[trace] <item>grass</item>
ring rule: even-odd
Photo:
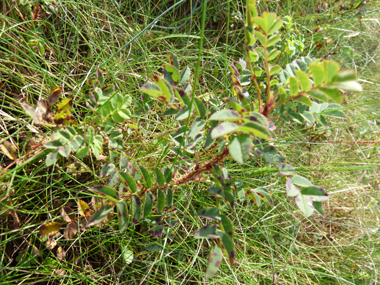
[[[92,196],[87,187],[99,181],[98,173],[104,162],[89,158],[82,162],[74,157],[64,160],[52,167],[46,168],[44,162],[45,153],[32,147],[49,139],[50,129],[33,125],[20,106],[20,100],[35,106],[38,99],[46,97],[52,89],[58,86],[64,87],[64,96],[75,99],[75,118],[80,122],[90,113],[85,104],[86,80],[91,77],[97,66],[101,65],[108,82],[115,84],[122,94],[138,98],[140,87],[167,62],[167,49],[178,54],[183,66],[189,65],[194,74],[200,59],[199,80],[194,95],[206,97],[216,93],[218,99],[228,96],[230,84],[229,63],[243,56],[244,38],[238,12],[245,13],[242,1],[208,1],[205,28],[201,29],[202,1],[193,1],[193,7],[187,2],[179,5],[161,17],[157,23],[138,37],[133,38],[163,12],[173,5],[173,1],[123,1],[70,1],[51,4],[44,1],[38,14],[36,3],[31,6],[35,20],[31,20],[27,5],[7,0],[1,2],[0,79],[0,143],[10,142],[18,147],[19,162],[8,168],[12,161],[4,155],[0,157],[0,283],[5,284],[115,284],[120,283],[179,284],[206,283],[204,276],[212,243],[207,240],[194,239],[193,233],[206,223],[195,214],[204,207],[213,207],[215,203],[201,184],[192,184],[179,188],[174,197],[179,223],[174,229],[175,238],[165,238],[165,249],[157,252],[147,252],[145,246],[155,241],[146,232],[149,227],[149,221],[128,227],[124,233],[118,232],[116,219],[111,219],[103,228],[93,227],[70,240],[57,236],[57,246],[51,251],[38,236],[38,227],[45,222],[59,219],[61,206],[74,206],[78,198],[89,202]],[[269,166],[259,159],[253,159],[243,166],[227,161],[223,165],[252,188],[262,186],[270,190],[273,202],[259,207],[248,201],[237,205],[236,211],[228,214],[234,225],[237,266],[232,267],[223,261],[219,271],[208,283],[217,284],[378,284],[380,261],[379,184],[379,78],[379,7],[376,1],[367,3],[364,8],[344,10],[352,1],[329,1],[321,12],[321,1],[290,1],[261,1],[260,11],[271,10],[282,16],[291,14],[295,26],[294,35],[304,37],[304,55],[337,60],[343,69],[352,68],[357,71],[365,90],[359,94],[346,94],[344,104],[347,120],[330,120],[330,129],[324,133],[302,126],[276,121],[279,148],[286,161],[297,167],[297,172],[329,190],[331,199],[324,204],[325,214],[303,218],[295,204],[285,196],[284,180]],[[177,127],[171,119],[161,120],[162,107],[153,101],[149,113],[140,112],[135,119],[148,135],[140,137],[133,133],[125,135],[123,153],[141,165],[150,168],[167,165],[165,149],[169,142],[168,133]],[[125,264],[122,254],[125,245],[133,252],[132,264]],[[206,36],[199,56],[199,40],[202,33]],[[59,246],[66,252],[65,258],[56,254]],[[295,59],[296,55],[283,58],[283,64]],[[38,43],[44,48],[44,57],[40,54]]]

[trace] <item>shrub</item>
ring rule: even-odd
[[[64,222],[49,222],[40,227],[40,235],[52,237],[64,226],[64,237],[71,240],[76,234],[80,225],[83,231],[94,225],[102,225],[117,212],[120,232],[125,230],[131,218],[133,224],[140,223],[143,218],[149,217],[155,221],[147,233],[159,241],[146,247],[149,252],[159,250],[163,245],[160,239],[165,233],[170,236],[177,220],[169,214],[175,211],[175,195],[178,188],[189,183],[201,183],[208,186],[207,193],[215,198],[215,206],[202,209],[197,215],[210,221],[207,225],[194,232],[194,238],[207,238],[215,241],[205,277],[210,278],[219,269],[223,253],[232,265],[236,263],[233,237],[234,227],[225,211],[233,211],[236,204],[250,198],[259,207],[262,201],[271,202],[271,195],[263,186],[252,190],[240,180],[236,179],[222,166],[224,160],[231,159],[242,165],[253,155],[261,157],[269,164],[277,167],[279,175],[283,175],[288,198],[293,196],[296,204],[305,216],[309,216],[315,211],[323,213],[322,202],[328,200],[328,194],[322,187],[316,186],[306,178],[297,174],[294,167],[286,163],[277,150],[275,137],[276,127],[271,118],[276,116],[287,122],[305,124],[318,128],[327,127],[326,116],[343,118],[341,90],[362,91],[353,70],[341,71],[338,63],[332,61],[302,57],[283,67],[279,65],[281,54],[287,52],[286,47],[281,45],[280,31],[284,22],[274,13],[264,12],[262,16],[258,16],[255,1],[248,0],[246,9],[245,44],[245,58],[230,63],[233,84],[231,97],[223,98],[223,104],[212,98],[207,102],[196,97],[191,82],[191,72],[189,67],[181,68],[176,55],[169,51],[169,62],[163,66],[163,77],[152,74],[152,80],[141,87],[141,99],[132,100],[132,96],[123,96],[111,85],[107,85],[102,71],[98,69],[95,79],[91,81],[92,90],[86,103],[91,112],[81,123],[76,122],[71,114],[74,105],[71,99],[63,99],[58,103],[61,88],[54,89],[47,100],[39,100],[37,111],[26,103],[22,103],[22,107],[33,119],[35,123],[53,127],[52,140],[42,145],[47,149],[46,166],[50,166],[58,162],[60,158],[75,154],[78,159],[83,159],[91,153],[96,158],[106,155],[108,159],[98,174],[106,183],[99,185],[94,185],[88,188],[94,195],[91,205],[81,200],[77,201],[80,217],[72,215],[73,209],[65,207],[60,210]],[[179,127],[170,134],[172,158],[164,169],[135,163],[123,154],[123,133],[120,128],[143,136],[145,131],[134,121],[137,112],[147,112],[155,104],[161,104],[165,109],[161,119],[176,123]]]

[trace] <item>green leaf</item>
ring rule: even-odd
[[[107,198],[111,197],[112,199],[110,200],[118,202],[116,201],[120,198],[119,197],[116,191],[113,189],[107,186],[103,185],[96,185],[98,186],[93,186],[89,187],[89,191],[90,190],[94,192],[100,193],[108,197],[105,198]]]
[[[211,138],[211,130],[212,132],[211,128],[208,132],[206,139],[206,141],[204,147],[205,150],[209,149],[215,142],[215,139]]]
[[[86,157],[89,151],[89,147],[87,146],[83,146],[85,147],[80,148],[77,153],[76,157],[79,159],[82,159]]]
[[[65,146],[61,146],[58,150],[59,154],[64,157],[68,157],[71,151],[71,149],[69,145],[63,145]]]
[[[268,27],[268,32],[269,30],[269,29],[274,23],[277,17],[276,13],[264,12],[263,14],[263,18],[266,23],[267,29]]]
[[[159,186],[163,185],[165,183],[165,179],[163,173],[157,168],[155,169],[156,179]]]
[[[172,79],[174,80],[175,84],[177,84],[180,80],[180,74],[177,68],[172,65],[166,64],[165,66],[164,64],[164,69],[169,73],[170,73]]]
[[[292,76],[288,78],[290,90],[291,96],[297,95],[299,90],[298,80],[297,82],[296,77],[295,77]]]
[[[223,122],[214,128],[211,132],[211,138],[214,139],[228,134],[235,131],[240,127],[235,124],[230,122]]]
[[[160,241],[156,243],[152,243],[146,246],[145,249],[149,252],[154,252],[159,251],[162,247],[162,241]]]
[[[99,175],[100,178],[103,178],[111,174],[114,170],[115,169],[115,165],[111,163],[109,163],[107,162],[102,168]]]
[[[303,104],[310,107],[314,104],[313,103],[306,95],[300,94],[295,97],[294,96],[294,100],[295,100],[302,103]]]
[[[133,256],[133,251],[130,249],[129,249],[128,245],[124,245],[122,248],[122,257],[126,265],[128,265],[132,263],[134,255]]]
[[[115,110],[121,109],[124,102],[124,100],[121,94],[118,93],[113,95],[110,101],[113,108]]]
[[[256,66],[253,68],[254,74],[256,77],[257,77],[261,76],[261,75],[263,71],[260,67]]]
[[[283,22],[281,18],[277,18],[269,28],[268,31],[268,35],[270,35],[276,32],[282,27],[283,23]]]
[[[323,67],[319,65],[315,64],[313,64],[309,66],[309,68],[311,72],[312,77],[314,81],[314,86],[318,87],[319,86],[322,84],[325,78],[325,71]]]
[[[198,212],[198,216],[213,220],[217,220],[218,221],[220,220],[219,215],[219,208],[213,207],[215,208],[206,208]]]
[[[141,92],[146,94],[157,99],[162,102],[168,102],[167,98],[164,92],[162,92],[159,88],[159,87],[154,84],[149,83],[145,83],[141,88]]]
[[[161,78],[161,77],[154,75],[152,77],[153,80],[157,85],[163,93],[166,98],[166,102],[169,102],[171,98],[173,90],[172,92],[172,90],[169,83],[164,79]]]
[[[128,158],[126,156],[122,155],[120,155],[119,166],[120,170],[124,170],[125,169],[128,167]]]
[[[223,214],[220,214],[221,220],[221,222],[223,226],[224,232],[231,237],[233,236],[234,228],[233,230],[233,225],[229,218]]]
[[[275,65],[271,67],[269,73],[270,76],[274,75],[275,74],[276,74],[282,70],[282,69],[279,65]]]
[[[187,67],[181,72],[181,76],[179,84],[186,84],[186,81],[187,83],[190,77],[190,69],[191,68]]]
[[[164,192],[160,189],[158,191],[157,208],[157,212],[159,213],[163,212],[162,211],[165,207],[165,196]]]
[[[288,112],[289,119],[290,117],[291,119],[299,124],[303,124],[303,117],[299,114],[295,112],[289,111]]]
[[[200,117],[197,117],[192,124],[191,128],[188,134],[188,137],[195,139],[195,138],[199,133],[202,129],[206,123],[207,122],[202,121]]]
[[[239,163],[243,164],[248,158],[249,156],[250,151],[252,147],[251,139],[249,135],[245,134],[239,134],[232,139],[228,147],[230,153],[232,158]]]
[[[91,126],[89,126],[87,130],[88,143],[89,145],[93,144],[94,140],[95,132],[93,127]]]
[[[153,207],[153,196],[151,192],[149,191],[147,191],[145,196],[144,211],[144,218],[148,216],[149,216],[150,213]]]
[[[240,115],[236,112],[235,111],[226,109],[227,110],[222,110],[215,113],[210,116],[209,120],[224,121],[237,121],[241,120],[241,119]]]
[[[259,138],[266,139],[264,140],[269,140],[271,135],[270,134],[269,130],[264,126],[261,124],[253,122],[249,122],[239,127],[239,130],[245,133],[251,134]]]
[[[267,26],[268,24],[266,20],[262,17],[253,17],[252,19],[256,25],[257,25],[261,28],[263,32],[267,34],[268,30],[268,26]]]
[[[291,179],[289,178],[287,178],[286,184],[286,188],[287,196],[290,197],[294,197],[298,195],[300,195],[300,189],[293,184]]]
[[[171,64],[176,68],[179,70],[180,68],[180,66],[176,55],[170,51],[168,51],[169,55],[170,63]]]
[[[130,114],[129,110],[124,109],[120,109],[122,110],[117,111],[118,116],[122,118],[123,120],[127,120],[130,119]]]
[[[233,265],[235,260],[236,254],[234,249],[234,245],[232,240],[229,235],[223,232],[219,231],[217,234],[221,237],[222,242],[227,252],[229,259],[230,264]]]
[[[314,201],[321,202],[326,201],[329,199],[328,194],[323,188],[315,186],[310,186],[301,190],[301,194],[304,196],[311,196],[313,200]]]
[[[117,203],[118,211],[118,216],[119,228],[120,232],[122,232],[126,229],[128,222],[128,213],[127,206],[125,202],[126,201],[120,201]]]
[[[338,82],[331,85],[329,86],[332,87],[333,87],[341,89],[347,91],[358,92],[362,92],[363,90],[363,89],[360,83],[356,81],[346,81],[342,82]]]
[[[218,186],[212,186],[208,188],[207,192],[211,195],[217,198],[218,199],[223,199],[224,197],[223,188],[222,188]]]
[[[312,186],[313,184],[306,178],[302,176],[296,175],[292,178],[292,183],[293,183],[300,186],[305,187]]]
[[[259,58],[259,56],[257,52],[252,48],[248,48],[250,47],[248,45],[247,50],[248,56],[250,60],[252,63],[256,62]]]
[[[61,147],[63,145],[61,141],[57,140],[52,140],[54,141],[51,141],[47,143],[44,144],[44,147],[50,149],[59,149],[59,147]]]
[[[298,195],[295,199],[296,203],[299,208],[304,214],[306,217],[310,216],[313,212],[314,210],[313,203],[312,199],[308,196]]]
[[[222,257],[222,252],[218,245],[215,245],[211,253],[210,252],[210,256],[207,269],[206,272],[206,280],[208,280],[213,276],[215,275],[219,268],[223,258]]]
[[[79,136],[77,136],[77,137],[70,141],[69,140],[69,145],[74,152],[77,152],[81,145],[82,145],[83,141],[81,137]]]
[[[301,115],[305,120],[311,124],[314,124],[315,123],[315,119],[313,115],[313,114],[310,113],[310,112],[304,111],[306,112],[300,113],[300,117]]]
[[[149,173],[144,167],[140,166],[140,170],[144,178],[145,182],[147,188],[150,189],[152,186],[152,182],[151,175]]]
[[[315,210],[316,210],[322,215],[324,214],[322,204],[319,202],[313,201],[313,206]]]
[[[127,108],[131,105],[132,101],[132,97],[128,95],[125,95],[124,100],[124,102],[122,106],[123,109]]]
[[[131,177],[128,173],[122,172],[118,172],[119,176],[121,180],[125,185],[125,186],[129,186],[130,189],[132,193],[138,192],[137,191],[138,187],[132,176]]]
[[[112,120],[116,123],[123,123],[124,121],[123,117],[120,116],[118,112],[119,111],[114,111],[111,115]]]
[[[101,222],[113,208],[111,205],[107,204],[106,205],[102,207],[98,210],[92,215],[88,224],[88,226],[96,225],[97,224]]]
[[[327,102],[328,100],[328,99],[326,95],[326,94],[321,91],[317,89],[313,89],[315,90],[311,90],[306,93],[308,94],[312,97],[323,102]]]
[[[271,198],[267,190],[263,187],[259,187],[257,188],[253,190],[252,190],[259,198],[260,199],[261,199],[265,201],[270,204],[272,203]]]
[[[288,164],[287,164],[282,163],[278,165],[279,172],[280,174],[288,176],[289,175],[295,175],[296,173],[296,171],[294,167]]]
[[[323,61],[324,69],[326,72],[326,83],[330,83],[333,82],[333,78],[337,75],[340,69],[340,67],[338,63],[333,61],[331,61],[325,60],[327,61]]]
[[[294,71],[300,84],[301,90],[304,91],[309,90],[311,86],[310,81],[308,75],[304,72],[300,70],[296,70]]]
[[[107,96],[113,93],[114,91],[114,87],[113,85],[109,85],[103,88],[102,89],[103,96]]]
[[[331,103],[321,114],[325,115],[323,116],[328,116],[345,119],[346,117],[344,111],[340,109],[344,109],[343,108],[341,105],[333,103]]]
[[[183,120],[188,118],[190,114],[189,107],[187,106],[185,106],[180,109],[180,110],[177,114],[175,118],[177,120]]]
[[[206,113],[206,109],[204,105],[200,99],[196,98],[194,98],[195,104],[196,102],[196,107],[198,111],[199,115],[202,119],[205,117]]]
[[[267,59],[269,60],[267,61],[271,61],[277,58],[278,56],[278,54],[279,56],[281,52],[276,49],[273,49],[269,54]]]
[[[167,206],[170,207],[173,205],[173,192],[171,188],[168,188],[167,191],[166,200],[167,198]]]
[[[100,85],[100,87],[103,87],[104,81],[104,76],[102,71],[98,68],[97,67],[96,75]]]
[[[141,201],[138,195],[134,194],[133,193],[132,200],[132,209],[133,223],[135,224],[139,221],[141,213]]]
[[[354,70],[346,70],[338,73],[332,80],[332,82],[339,82],[352,81],[356,81],[356,74]]]
[[[256,41],[255,37],[253,35],[247,27],[245,29],[245,34],[246,46],[250,45],[254,45]]]
[[[247,113],[247,112],[243,105],[235,99],[233,98],[224,98],[223,100],[231,107],[237,112],[240,114]]]
[[[208,225],[207,225],[198,230],[194,233],[194,238],[217,238],[219,237],[215,234],[216,232],[216,225],[212,224]]]
[[[274,35],[268,39],[266,44],[265,47],[267,48],[272,46],[281,40],[281,39],[278,35]]]
[[[331,99],[335,102],[339,104],[341,104],[343,100],[343,97],[341,93],[338,89],[334,88],[320,88],[321,91]]]
[[[57,151],[54,151],[50,153],[46,156],[46,162],[45,162],[47,167],[52,165],[57,161],[59,157],[58,153],[58,149]]]
[[[160,225],[158,225],[148,230],[148,234],[149,234],[153,237],[160,237],[163,233],[164,226]]]

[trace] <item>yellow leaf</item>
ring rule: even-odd
[[[90,210],[89,206],[85,201],[81,200],[78,201],[78,206],[79,214],[84,217],[89,216],[90,214]]]
[[[46,223],[41,226],[39,231],[40,231],[41,236],[51,236],[57,233],[64,224],[63,223],[55,222],[49,222],[51,223]]]
[[[60,103],[57,104],[57,109],[58,113],[60,111],[68,111],[70,114],[70,112],[72,108],[72,104],[73,106],[72,100],[71,98],[67,98],[62,100],[61,99]]]
[[[52,237],[48,239],[45,244],[47,248],[51,250],[55,248],[57,246],[57,242],[54,237]]]
[[[57,249],[57,257],[59,261],[60,259],[60,261],[64,259],[65,259],[66,255],[66,253],[60,245]]]

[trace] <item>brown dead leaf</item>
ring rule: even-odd
[[[21,222],[20,224],[20,220],[17,214],[16,210],[11,210],[10,213],[12,216],[14,220],[14,227],[15,229],[20,228]]]
[[[53,105],[57,102],[62,91],[62,88],[60,87],[56,87],[58,88],[53,89],[48,97],[48,101],[49,105]]]
[[[54,269],[53,272],[55,275],[61,275],[59,276],[65,275],[65,270],[63,269]]]
[[[76,221],[72,221],[74,222],[69,223],[66,227],[64,231],[64,235],[65,239],[69,240],[71,239],[77,234],[78,230],[78,223]]]
[[[33,254],[33,255],[37,255],[40,256],[40,252],[38,248],[34,245],[33,245],[32,249],[33,247],[33,252],[32,250]]]
[[[75,219],[75,214],[73,214],[74,211],[69,207],[64,206],[66,207],[61,208],[61,215],[63,219],[67,222],[69,222],[69,223]]]
[[[10,159],[13,160],[17,159],[18,155],[17,154],[17,149],[13,144],[8,141],[5,141],[4,143],[0,145],[0,148],[3,153]]]
[[[60,245],[57,249],[57,256],[58,260],[63,261],[61,260],[65,259],[66,255],[66,253]]]
[[[41,124],[45,121],[46,122],[53,122],[54,113],[53,112],[49,106],[47,100],[43,99],[40,99],[37,104],[36,112],[36,116],[32,118],[34,119],[36,124]]]
[[[91,216],[87,217],[82,218],[81,223],[81,227],[83,231],[87,231],[90,228],[91,224]]]

